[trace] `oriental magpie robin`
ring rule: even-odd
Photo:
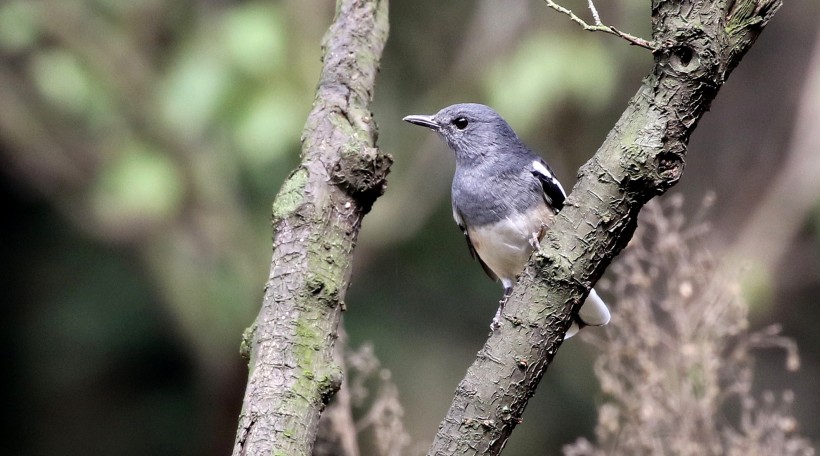
[[[452,186],[452,206],[454,219],[465,235],[470,252],[491,278],[500,280],[504,288],[504,294],[491,327],[495,330],[500,324],[504,306],[511,293],[513,285],[557,212],[563,208],[566,193],[546,162],[524,145],[507,122],[491,108],[480,104],[458,104],[444,108],[434,115],[412,115],[404,117],[405,121],[432,129],[442,137],[455,154],[456,168]],[[610,321],[610,312],[593,288],[564,338],[569,338],[585,325],[604,325]]]

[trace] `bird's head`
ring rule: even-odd
[[[490,107],[480,104],[467,103],[453,105],[445,108],[433,115],[410,115],[403,118],[405,121],[432,129],[441,135],[455,154],[457,161],[465,163],[494,158],[503,158],[503,154],[514,153],[521,145],[520,140],[506,121]]]

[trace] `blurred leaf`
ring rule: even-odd
[[[164,87],[159,93],[161,98],[161,108],[165,119],[176,129],[189,134],[198,134],[206,130],[217,111],[232,82],[226,60],[222,59],[210,40],[200,40],[194,49],[185,49],[171,70]]]
[[[244,114],[237,122],[236,133],[236,139],[243,154],[251,167],[268,163],[278,158],[299,141],[302,125],[304,121],[303,109],[289,88],[277,87],[253,98]]]
[[[551,32],[540,32],[534,34],[515,51],[510,58],[498,62],[488,73],[485,84],[490,103],[518,130],[525,133],[536,124],[539,114],[551,106],[568,99],[575,99],[586,106],[595,109],[605,106],[614,90],[616,71],[611,57],[597,39],[566,39]]]
[[[75,114],[88,113],[96,102],[97,95],[98,85],[91,78],[86,68],[76,56],[62,49],[52,49],[37,53],[33,56],[31,70],[34,81],[38,89],[47,100],[68,111]]]
[[[115,110],[110,99],[110,94],[101,82],[77,56],[63,49],[55,48],[38,52],[33,55],[29,69],[35,84],[44,98],[66,113],[74,115],[92,130],[99,131],[107,129],[120,121],[121,113]]]
[[[184,190],[178,170],[169,158],[143,144],[129,143],[124,148],[122,155],[108,164],[101,174],[92,194],[92,202],[94,211],[104,223],[124,229],[131,228],[133,223],[139,226],[151,225],[172,217],[179,208]]]
[[[224,42],[229,58],[242,70],[247,73],[258,77],[262,77],[281,68],[285,58],[285,51],[287,43],[285,32],[285,28],[278,10],[266,4],[256,3],[250,3],[236,8],[224,18]]]
[[[0,6],[0,48],[9,51],[22,51],[32,46],[37,39],[39,32],[36,22],[36,7],[29,2],[21,1],[13,1]]]

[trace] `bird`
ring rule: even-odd
[[[474,103],[462,103],[446,107],[433,115],[408,115],[402,119],[412,124],[432,129],[443,139],[454,153],[456,166],[451,189],[453,218],[465,236],[470,254],[476,259],[491,279],[500,281],[504,291],[490,330],[495,330],[500,327],[505,304],[510,296],[518,275],[522,272],[533,251],[539,248],[539,242],[551,225],[555,216],[564,206],[566,193],[547,162],[525,145],[507,122],[495,111],[486,105]],[[593,288],[567,331],[565,339],[573,336],[584,326],[602,326],[610,321],[610,310]]]

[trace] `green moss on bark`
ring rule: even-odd
[[[300,167],[292,172],[283,184],[272,206],[272,215],[275,224],[279,220],[284,219],[297,210],[304,200],[304,193],[308,180],[309,174],[306,168]]]

